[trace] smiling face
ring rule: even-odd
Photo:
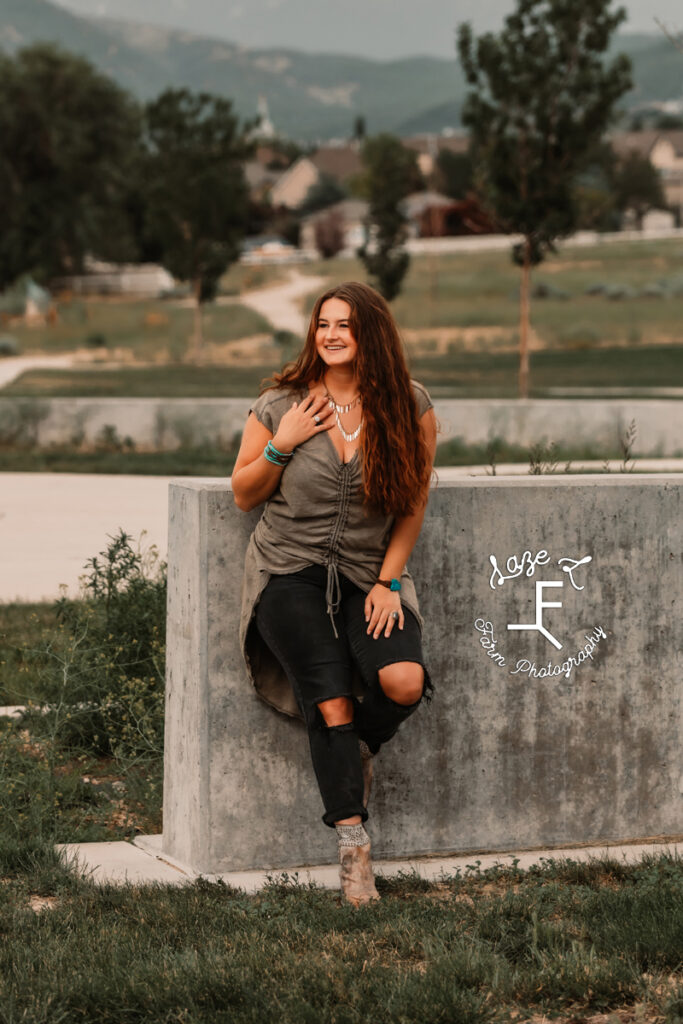
[[[329,298],[323,304],[319,313],[315,336],[315,345],[319,356],[328,367],[347,367],[355,362],[357,351],[357,343],[351,331],[349,320],[351,313],[351,307],[348,302],[337,298]]]

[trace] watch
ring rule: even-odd
[[[396,578],[392,578],[391,580],[376,579],[376,583],[381,585],[395,592],[400,591],[402,587],[400,580]]]

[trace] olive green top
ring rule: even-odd
[[[343,462],[325,430],[297,447],[282,473],[279,484],[266,503],[263,513],[250,539],[245,559],[240,626],[240,640],[251,679],[259,695],[268,703],[285,714],[301,717],[290,685],[283,670],[263,641],[253,622],[254,612],[260,596],[271,575],[294,573],[312,564],[327,566],[327,608],[331,618],[339,603],[338,573],[343,574],[367,594],[377,580],[394,522],[394,517],[369,512],[363,502],[361,465],[358,450],[347,464]],[[274,436],[283,415],[301,395],[289,389],[272,389],[263,393],[250,410]],[[401,601],[421,622],[414,583],[405,569],[401,579]],[[419,417],[433,406],[423,385],[412,381]]]

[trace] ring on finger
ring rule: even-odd
[[[391,615],[392,619],[397,620],[399,619],[399,612],[397,611],[395,611],[391,613]]]
[[[316,426],[320,424],[321,420],[320,416],[316,413],[313,417],[313,420]]]

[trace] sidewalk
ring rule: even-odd
[[[281,878],[285,872],[289,880],[304,885],[312,883],[324,888],[334,890],[339,888],[338,865],[294,866],[285,870],[263,871],[259,870],[200,875],[161,853],[162,836],[158,835],[138,836],[133,843],[117,842],[60,844],[57,848],[64,853],[66,861],[98,884],[190,884],[201,876],[211,881],[222,881],[251,895],[264,887],[270,879]],[[601,845],[503,853],[424,857],[401,860],[374,861],[375,875],[388,877],[416,873],[423,878],[432,881],[472,870],[485,870],[494,866],[511,867],[515,863],[522,871],[549,859],[583,861],[606,857],[627,863],[636,863],[646,856],[667,853],[683,858],[683,836],[671,837],[657,837],[645,842]]]

